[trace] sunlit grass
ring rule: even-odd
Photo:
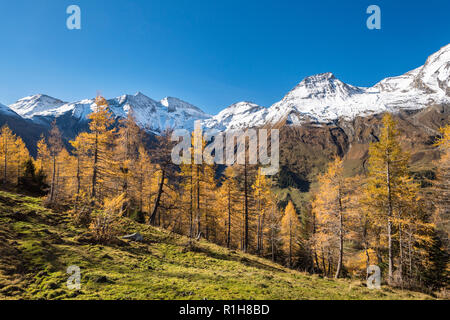
[[[359,281],[326,279],[290,270],[264,259],[223,248],[204,241],[197,242],[193,251],[186,250],[187,238],[171,234],[164,230],[136,223],[124,218],[121,224],[122,234],[139,231],[145,237],[145,243],[132,242],[114,245],[84,244],[76,240],[88,230],[73,226],[66,214],[53,212],[42,207],[40,199],[0,192],[0,298],[7,299],[281,299],[426,299],[430,297],[423,294],[386,288],[376,291],[369,290]],[[81,291],[68,290],[66,284],[68,277],[66,270],[71,264],[81,267]]]

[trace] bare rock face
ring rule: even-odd
[[[316,174],[324,169],[329,161],[338,156],[343,157],[348,174],[362,173],[367,169],[366,162],[370,143],[378,141],[382,125],[382,114],[370,115],[372,116],[358,117],[351,120],[342,119],[328,124],[303,124],[299,126],[282,126],[280,134],[280,152],[281,170],[287,170],[310,183],[314,180]],[[440,155],[434,144],[439,134],[439,128],[444,126],[450,122],[450,105],[435,105],[421,110],[404,110],[394,114],[399,130],[403,149],[409,152],[411,156],[410,166],[414,170],[429,169],[433,167],[433,161],[438,159]]]

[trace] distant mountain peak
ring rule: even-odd
[[[109,108],[116,118],[126,118],[131,111],[138,125],[144,129],[155,133],[160,132],[168,128],[183,128],[192,129],[195,120],[202,120],[212,117],[195,106],[178,98],[168,97],[159,102],[152,99],[141,92],[137,92],[135,95],[125,94],[108,100]],[[68,116],[76,122],[87,122],[87,116],[96,109],[95,99],[86,99],[78,102],[66,103],[60,100],[46,95],[41,94],[23,98],[9,107],[13,110],[17,110],[22,117],[31,119],[37,122],[43,122],[47,123],[53,119],[64,116]]]
[[[327,72],[307,77],[300,82],[294,89],[289,92],[285,99],[289,99],[293,96],[298,99],[298,98],[302,99],[323,98],[333,96],[340,96],[341,99],[344,99],[350,95],[354,94],[361,93],[363,89],[358,87],[352,86],[345,83],[340,80],[331,72]]]
[[[52,97],[44,94],[38,94],[26,97],[19,100],[15,103],[8,107],[18,114],[25,118],[30,118],[34,115],[40,113],[45,112],[49,110],[54,109],[66,103],[61,100]]]
[[[37,94],[25,97],[18,100],[19,101],[50,101],[59,102],[63,102],[63,101],[50,96],[46,94],[38,93],[40,94]]]
[[[450,44],[443,47],[437,52],[433,54],[429,57],[424,65],[420,70],[414,80],[414,83],[418,88],[428,92],[443,95],[450,98]]]
[[[169,112],[181,111],[186,110],[184,111],[189,111],[189,110],[208,116],[210,116],[205,113],[199,108],[189,103],[178,98],[172,97],[165,97],[160,101],[161,105],[162,105],[167,108]]]
[[[337,78],[335,76],[332,72],[324,72],[326,73],[321,73],[306,77],[302,82],[310,82],[325,81],[329,81]]]
[[[433,104],[450,104],[450,44],[443,47],[427,59],[424,65],[400,76],[391,77],[384,79],[371,88],[360,87],[347,84],[340,80],[331,72],[317,74],[305,78],[279,101],[266,109],[254,108],[252,112],[247,112],[253,109],[248,105],[233,104],[220,112],[217,116],[204,122],[207,126],[222,129],[229,129],[251,127],[258,127],[262,122],[274,124],[287,119],[286,124],[299,125],[307,121],[323,123],[331,122],[340,118],[351,119],[357,116],[363,116],[385,112],[395,112],[405,109],[413,110],[422,109]]]
[[[265,108],[249,101],[242,101],[233,104],[229,106],[221,112],[228,110],[233,110],[236,112],[240,112],[255,111]]]
[[[226,108],[213,117],[204,121],[204,125],[209,128],[213,128],[219,130],[238,129],[242,128],[246,126],[246,124],[253,126],[263,125],[266,121],[267,108],[263,107],[251,102],[244,101],[238,102],[231,105]]]

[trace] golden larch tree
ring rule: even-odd
[[[284,215],[281,221],[281,232],[283,240],[283,245],[285,253],[288,255],[288,264],[291,268],[293,264],[293,258],[297,250],[299,245],[300,229],[300,221],[292,201],[289,201],[288,205],[286,206]]]

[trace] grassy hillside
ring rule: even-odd
[[[233,251],[202,241],[189,250],[186,245],[187,239],[156,228],[140,225],[126,218],[121,221],[121,235],[138,231],[145,237],[144,243],[126,242],[118,239],[115,244],[106,246],[91,243],[88,230],[72,226],[69,216],[42,208],[40,199],[18,195],[0,191],[0,299],[427,299],[431,297],[422,294],[385,288],[373,291],[369,290],[359,281],[325,279],[289,270],[263,259]],[[82,273],[82,287],[80,291],[69,291],[66,286],[67,277],[66,268],[71,265],[80,265]]]

